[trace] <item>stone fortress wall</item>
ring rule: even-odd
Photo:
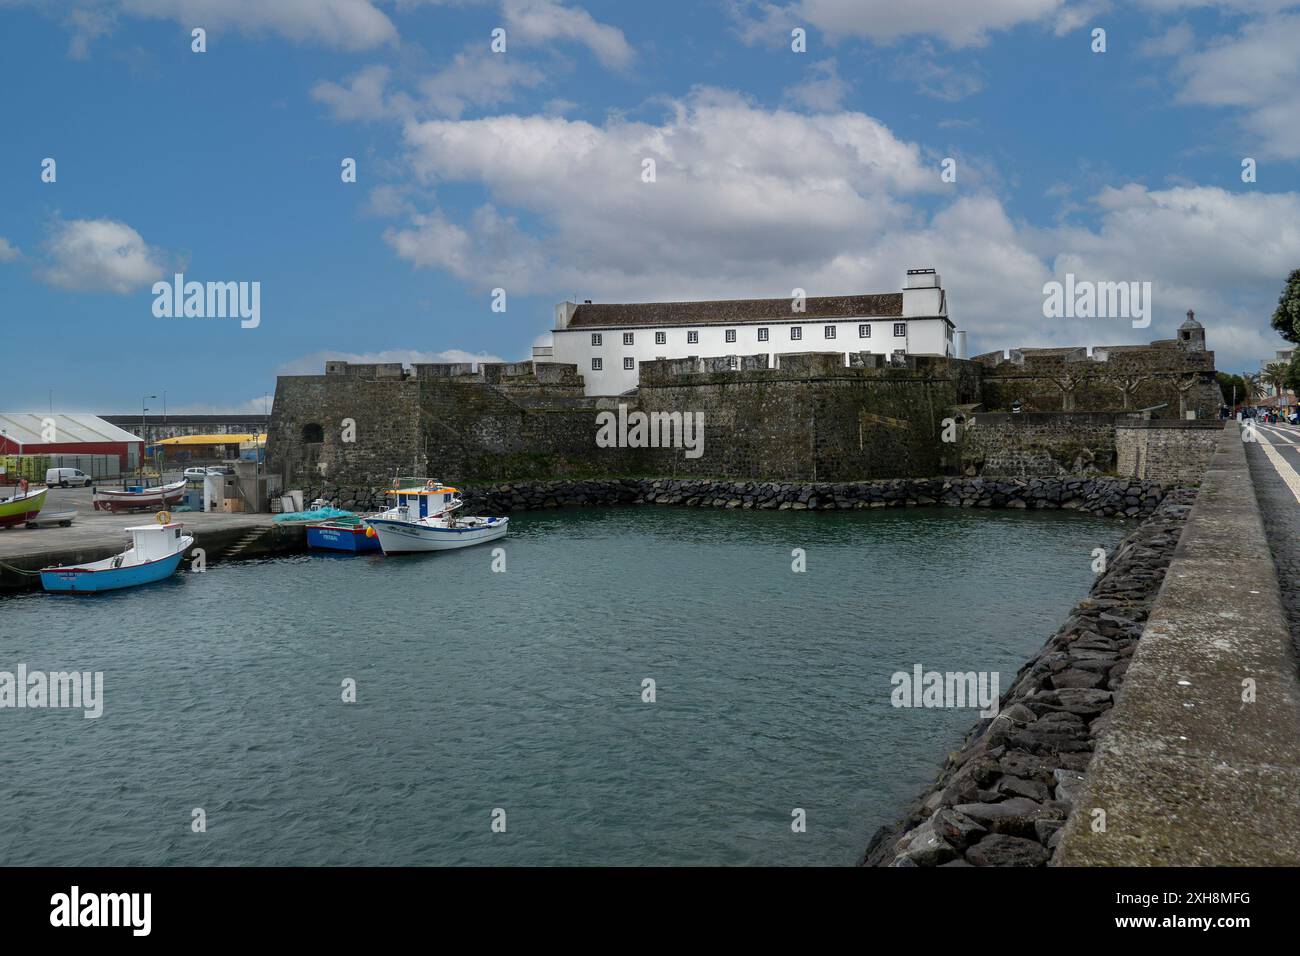
[[[772,369],[767,355],[702,357],[642,362],[639,388],[621,397],[583,397],[583,379],[574,365],[544,362],[468,364],[356,364],[329,360],[323,375],[279,377],[268,442],[269,465],[291,485],[332,484],[374,488],[396,474],[428,474],[450,482],[637,476],[741,478],[789,481],[833,481],[923,477],[957,473],[1019,476],[1112,473],[1163,480],[1194,472],[1205,452],[1204,426],[1185,427],[1187,413],[1214,428],[1221,396],[1215,382],[1213,353],[1204,350],[1203,336],[1139,346],[991,352],[971,360],[918,356],[892,359],[878,355],[812,352],[780,356]],[[699,457],[688,456],[682,447],[599,447],[600,414],[703,414],[705,440]]]

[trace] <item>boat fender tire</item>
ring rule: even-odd
[[[155,517],[157,522],[161,525],[165,525],[170,523],[171,517],[170,513],[164,510],[157,513]]]

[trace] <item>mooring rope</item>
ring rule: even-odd
[[[14,567],[3,562],[0,562],[0,568],[22,575],[39,576],[40,572],[38,571],[29,571]]]

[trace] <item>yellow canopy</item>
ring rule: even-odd
[[[169,446],[239,444],[256,441],[260,445],[266,442],[266,433],[258,435],[247,433],[230,433],[228,434],[205,434],[180,436],[164,439],[150,443],[154,445]]]

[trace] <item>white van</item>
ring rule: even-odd
[[[84,487],[90,484],[93,479],[80,470],[73,468],[49,468],[46,473],[45,482],[47,486],[72,487]]]

